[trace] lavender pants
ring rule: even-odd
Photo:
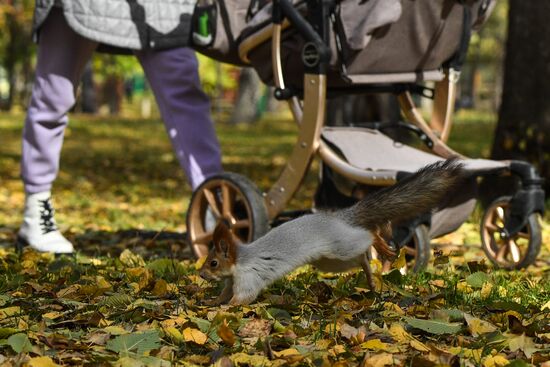
[[[54,8],[41,28],[37,59],[36,75],[23,132],[21,171],[26,193],[36,193],[50,190],[59,170],[59,163],[65,128],[68,123],[67,113],[75,102],[75,90],[79,83],[83,68],[96,48],[97,43],[81,37],[68,26],[61,11]],[[188,178],[193,189],[209,176],[221,172],[220,148],[210,116],[210,107],[208,98],[202,91],[198,75],[198,65],[194,52],[186,47],[163,51],[140,51],[136,53],[154,93],[167,131],[178,159]]]

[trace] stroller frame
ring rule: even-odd
[[[276,98],[287,102],[299,129],[298,137],[287,163],[280,176],[267,193],[258,198],[255,186],[241,177],[216,176],[208,180],[195,191],[191,200],[187,219],[189,239],[197,256],[206,255],[213,228],[208,229],[204,219],[207,207],[211,208],[217,221],[224,220],[234,227],[234,232],[244,242],[252,241],[265,233],[269,227],[268,222],[275,222],[299,187],[310,166],[313,157],[317,155],[321,161],[338,174],[357,183],[376,186],[389,186],[399,181],[401,172],[378,170],[365,170],[352,165],[330,146],[322,137],[327,97],[327,71],[330,58],[330,50],[327,45],[330,0],[318,0],[321,16],[315,30],[292,4],[291,0],[273,0],[273,22],[247,38],[239,47],[239,57],[247,63],[249,53],[259,45],[271,40],[271,51]],[[500,198],[488,207],[481,224],[482,242],[485,252],[495,264],[508,268],[518,268],[526,266],[533,262],[540,249],[540,225],[537,217],[544,212],[544,193],[541,187],[541,180],[534,168],[525,162],[507,161],[500,164],[493,164],[475,171],[474,176],[491,175],[513,175],[520,179],[520,189],[510,198]],[[460,73],[451,66],[438,75],[430,74],[430,80],[436,81],[433,93],[434,105],[430,122],[426,122],[412,99],[413,81],[410,77],[390,76],[390,85],[380,85],[376,77],[367,83],[354,83],[353,88],[363,92],[388,89],[397,93],[400,106],[405,117],[413,125],[432,153],[444,159],[458,156],[467,159],[446,145],[452,126],[457,84]],[[283,29],[293,26],[306,41],[302,51],[302,58],[305,68],[303,91],[298,92],[286,87],[281,59],[281,47],[283,39]],[[234,203],[229,202],[239,195],[244,202],[245,218],[236,218],[230,213]],[[406,238],[399,241],[403,246],[410,242],[415,233],[414,228],[421,224],[429,224],[429,218],[413,223]],[[523,255],[514,240],[519,237],[528,239],[530,244]],[[418,242],[415,237],[415,246],[408,252],[413,256],[419,256]],[[239,236],[235,231],[249,226],[244,236]],[[499,217],[504,224],[497,227],[494,223]],[[429,238],[420,240],[427,242],[429,252]],[[304,99],[301,104],[299,94]]]

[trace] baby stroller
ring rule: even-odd
[[[516,184],[511,194],[498,198],[486,207],[480,226],[482,246],[488,258],[497,266],[512,269],[525,267],[534,262],[541,246],[541,230],[539,218],[544,209],[544,194],[539,176],[530,164],[519,161],[497,161],[464,157],[446,145],[451,129],[454,100],[460,66],[464,60],[471,32],[481,26],[493,8],[494,0],[201,0],[195,12],[193,40],[198,51],[222,61],[252,66],[264,82],[275,87],[275,98],[287,101],[299,129],[297,141],[281,175],[267,193],[260,193],[254,184],[239,174],[227,173],[207,179],[192,195],[187,216],[188,235],[196,256],[206,255],[216,221],[225,220],[235,235],[246,243],[257,238],[289,215],[283,210],[298,188],[314,156],[321,159],[324,189],[340,194],[343,203],[350,204],[367,191],[392,184],[427,164],[455,156],[461,157],[472,178],[459,194],[452,197],[437,212],[425,214],[394,229],[391,252],[404,247],[410,256],[413,271],[426,266],[430,256],[430,240],[456,230],[474,210],[479,182],[486,177],[513,177]],[[375,123],[365,127],[325,127],[326,99],[342,94],[367,93],[395,93],[406,121]],[[414,133],[424,144],[423,150],[394,141],[383,132],[388,128],[405,129]],[[413,95],[433,98],[433,112],[428,123],[417,109]],[[431,89],[425,85],[430,82],[435,83]]]

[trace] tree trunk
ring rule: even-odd
[[[259,119],[260,115],[258,108],[258,104],[260,100],[262,91],[261,82],[256,72],[250,68],[242,68],[239,78],[237,97],[234,108],[229,121],[231,124],[244,123],[250,124],[255,122]]]
[[[81,80],[81,111],[84,113],[95,114],[97,111],[97,101],[95,85],[93,78],[93,73],[92,64],[90,60],[85,66]]]
[[[6,100],[2,104],[2,110],[6,111],[10,111],[12,108],[14,103],[16,91],[17,81],[17,77],[14,65],[8,65],[5,67],[8,81],[8,94]]]
[[[123,96],[124,94],[123,81],[121,77],[114,74],[110,74],[106,79],[103,87],[104,93],[104,97],[109,109],[109,113],[112,115],[117,115],[120,113]]]
[[[509,17],[509,29],[506,50],[503,91],[498,123],[491,155],[493,159],[516,159],[528,161],[536,166],[540,174],[546,178],[546,191],[550,190],[550,23],[547,18],[550,13],[550,1],[538,1],[510,0]]]
[[[463,68],[463,78],[461,78],[457,108],[474,109],[477,105],[477,99],[478,94],[477,90],[479,85],[479,71],[481,51],[481,42],[478,42],[475,48],[471,47],[469,52],[471,56],[466,64]],[[482,37],[481,32],[479,37]]]
[[[7,99],[2,107],[9,112],[13,106],[17,90],[17,81],[16,66],[17,56],[18,26],[16,20],[12,17],[7,16],[6,20],[8,33],[8,42],[5,49],[6,54],[4,60],[4,67],[7,73],[8,83],[9,86]]]

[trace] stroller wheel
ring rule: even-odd
[[[540,251],[542,239],[540,217],[539,213],[533,213],[529,215],[526,225],[520,232],[513,236],[507,237],[502,235],[505,223],[510,208],[511,196],[505,196],[496,199],[490,204],[485,213],[481,222],[481,227],[480,231],[481,235],[482,248],[489,259],[497,266],[508,269],[518,269],[526,267],[534,262]]]
[[[409,273],[409,271],[416,272],[423,270],[427,267],[431,254],[429,231],[428,226],[421,224],[414,227],[405,227],[397,229],[394,233],[394,242],[401,244],[405,250],[406,258],[407,260],[406,267],[401,270]],[[384,264],[383,271],[389,271],[391,268],[391,261],[386,261]],[[373,258],[379,258],[375,248],[371,248]]]
[[[257,239],[268,231],[269,227],[267,212],[263,199],[259,191],[253,183],[245,177],[238,174],[226,172],[212,177],[206,180],[196,189],[192,196],[187,213],[187,226],[188,236],[195,256],[199,257],[207,255],[214,230],[218,222],[225,221],[231,230],[242,242],[247,243]]]
[[[411,238],[404,246],[407,257],[407,269],[413,272],[417,272],[425,269],[428,265],[431,254],[429,231],[428,226],[421,224],[415,227]]]

